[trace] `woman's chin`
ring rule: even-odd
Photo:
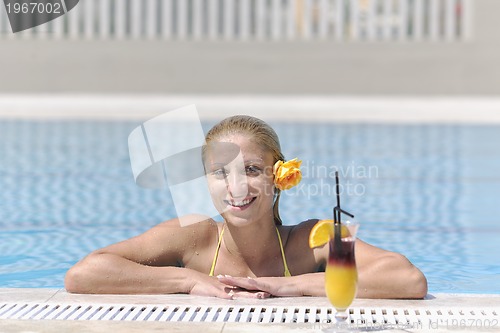
[[[254,219],[250,216],[246,216],[236,215],[229,212],[226,212],[222,214],[221,215],[227,223],[237,226],[244,226],[248,225],[252,223]]]
[[[256,215],[259,213],[241,215],[243,214],[233,214],[230,212],[226,212],[222,214],[221,215],[227,223],[237,227],[243,227],[252,225],[260,221],[261,222],[265,219],[264,214],[262,214]]]

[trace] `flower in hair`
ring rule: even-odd
[[[300,182],[302,178],[302,174],[300,168],[302,162],[296,158],[285,162],[280,160],[275,163],[273,169],[274,179],[274,183],[276,187],[280,190],[287,190],[295,186]]]

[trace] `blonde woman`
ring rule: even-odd
[[[218,297],[228,299],[242,297],[263,298],[273,296],[324,296],[324,270],[328,255],[328,245],[312,249],[307,245],[310,230],[318,220],[311,219],[292,225],[282,225],[278,209],[280,192],[300,182],[299,160],[285,162],[276,133],[270,126],[261,120],[248,116],[235,116],[223,120],[212,128],[206,136],[207,145],[202,154],[212,200],[224,220],[222,224],[208,218],[201,222],[182,227],[177,218],[162,223],[138,236],[104,248],[91,253],[68,271],[65,281],[66,290],[75,293],[153,294],[183,293]],[[427,292],[427,281],[423,274],[402,255],[386,251],[357,239],[356,244],[356,259],[359,275],[358,298],[423,298]],[[244,165],[244,172],[229,167],[223,150],[224,144],[236,145],[242,154]]]

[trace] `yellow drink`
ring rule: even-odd
[[[326,294],[331,304],[338,310],[346,310],[352,302],[356,294],[357,288],[357,271],[355,266],[339,264],[341,265],[327,263],[325,274],[325,284]]]
[[[349,307],[356,295],[358,278],[355,257],[355,236],[357,229],[357,225],[347,224],[350,228],[349,232],[339,237],[331,237],[329,243],[329,255],[325,273],[325,288],[326,294],[330,302],[339,312],[343,312]]]

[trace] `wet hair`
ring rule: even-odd
[[[284,160],[278,136],[271,126],[260,119],[246,115],[237,115],[224,119],[212,127],[208,132],[205,139],[207,145],[214,141],[216,141],[227,135],[240,134],[247,134],[252,141],[259,145],[265,150],[271,152],[273,159],[273,165],[279,160]],[[275,187],[275,199],[273,207],[273,211],[274,221],[276,225],[281,225],[282,221],[279,214],[279,202],[281,191]],[[205,161],[206,144],[202,150],[202,157]]]

